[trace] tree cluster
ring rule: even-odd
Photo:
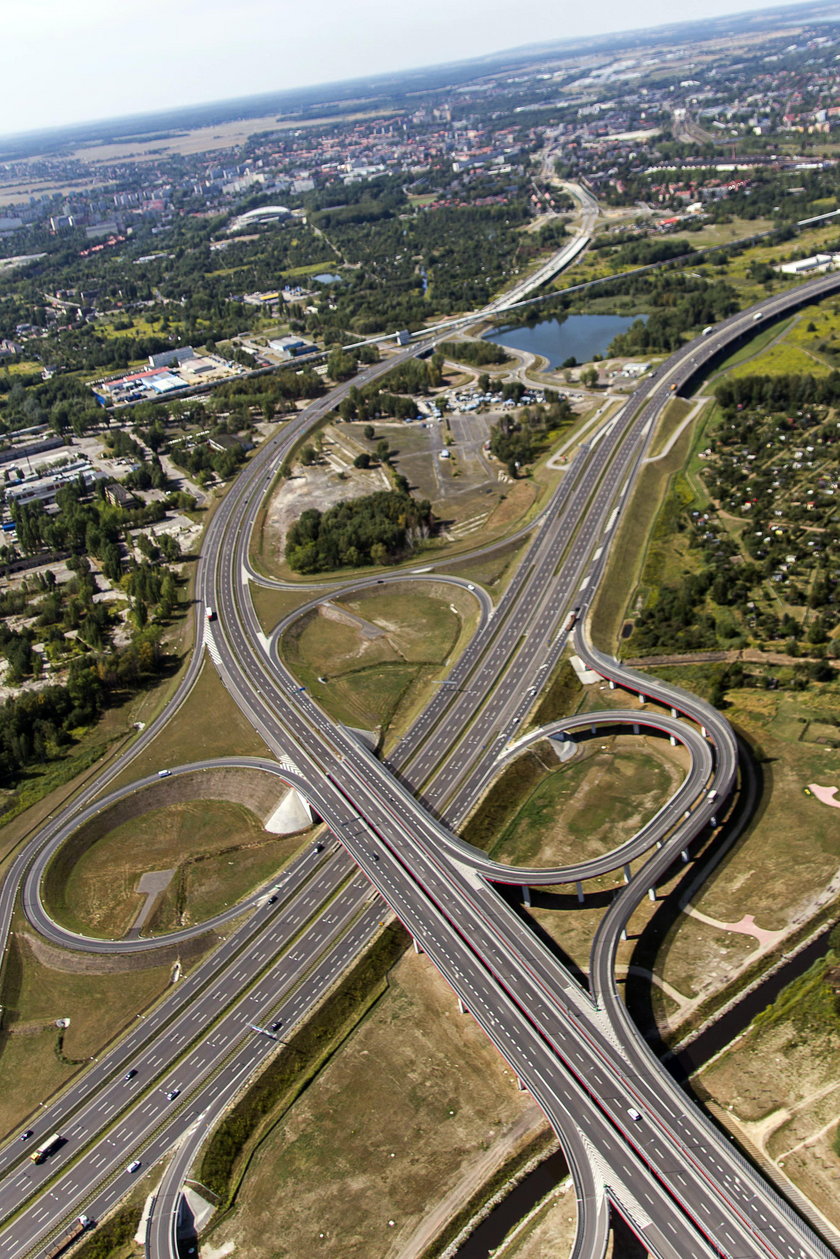
[[[324,572],[345,566],[354,567],[372,564],[381,565],[399,560],[416,549],[431,532],[434,522],[430,503],[426,500],[416,501],[406,491],[384,491],[342,502],[322,513],[316,509],[306,510],[288,531],[285,550],[286,560],[294,571],[302,573]]]

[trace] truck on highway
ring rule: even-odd
[[[577,620],[580,609],[577,605],[570,613],[565,624],[565,631],[568,632],[573,628]]]
[[[56,1132],[43,1142],[35,1149],[30,1153],[30,1159],[35,1163],[41,1163],[58,1145],[62,1139],[60,1133]]]
[[[82,1214],[77,1219],[70,1231],[55,1243],[46,1253],[45,1259],[55,1259],[85,1232],[88,1228],[92,1226],[93,1222],[87,1215]]]
[[[205,612],[207,622],[213,622],[216,616],[215,611],[211,606],[207,606]]]

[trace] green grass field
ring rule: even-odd
[[[637,831],[673,793],[683,774],[665,750],[675,751],[662,741],[628,735],[607,735],[581,740],[574,760],[558,766],[550,743],[539,744],[528,756],[531,772],[506,779],[507,790],[497,818],[491,826],[468,825],[465,837],[485,848],[495,859],[512,864],[544,866],[591,859],[613,849]]]
[[[474,625],[477,609],[471,596],[458,588],[417,583],[336,599],[336,603],[379,630],[368,631],[348,621],[331,619],[317,612],[306,614],[284,634],[280,650],[287,664],[335,719],[364,729],[390,731],[408,720],[428,691],[429,681],[439,673],[441,667],[460,649]]]
[[[162,932],[200,921],[240,899],[281,867],[300,848],[301,838],[269,836],[251,810],[231,801],[207,799],[184,802],[150,810],[110,831],[77,856],[60,890],[60,902],[50,906],[72,930],[108,938],[120,938],[130,927],[147,898],[135,890],[139,877],[147,871],[174,870],[174,876],[146,933]]]
[[[164,991],[169,981],[170,965],[100,974],[60,969],[38,960],[30,947],[24,922],[18,920],[9,952],[3,990],[4,1016],[0,1040],[0,1069],[4,1084],[0,1094],[0,1133],[20,1123],[79,1069],[76,1064],[85,1063]],[[61,1017],[71,1019],[59,1054],[59,1033],[53,1022]]]
[[[230,697],[211,662],[206,661],[187,700],[155,739],[109,787],[123,786],[162,767],[176,766],[198,760],[237,754],[259,756],[271,755],[249,722]]]

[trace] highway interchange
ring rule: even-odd
[[[828,275],[722,323],[713,334],[680,350],[581,448],[547,510],[511,585],[491,616],[486,600],[478,632],[423,715],[383,765],[322,711],[279,663],[256,620],[248,593],[247,541],[264,494],[294,442],[333,407],[346,389],[394,365],[396,357],[315,403],[258,452],[219,508],[208,530],[197,580],[197,598],[218,610],[218,622],[199,628],[190,684],[203,656],[202,634],[227,687],[278,759],[272,771],[299,787],[341,842],[307,850],[285,874],[276,903],[257,896],[233,934],[116,1047],[69,1087],[38,1122],[38,1135],[60,1129],[67,1144],[43,1165],[33,1166],[16,1140],[0,1150],[0,1236],[5,1256],[38,1254],[80,1210],[100,1219],[132,1183],[125,1165],[137,1156],[144,1171],[182,1140],[159,1194],[146,1249],[159,1257],[173,1252],[171,1221],[181,1182],[210,1125],[253,1070],[277,1049],[278,1041],[247,1029],[281,1019],[284,1030],[295,1024],[379,929],[384,913],[372,885],[429,955],[541,1105],[559,1133],[575,1179],[580,1210],[575,1256],[604,1253],[610,1202],[657,1256],[823,1256],[831,1253],[690,1103],[657,1063],[632,1025],[614,983],[616,946],[635,907],[710,824],[737,781],[736,749],[726,721],[694,698],[622,668],[590,645],[585,622],[587,604],[601,577],[616,521],[672,385],[684,388],[726,344],[790,308],[840,288],[840,278]],[[674,716],[610,712],[617,722],[653,725],[687,743],[692,763],[687,779],[649,827],[600,866],[545,871],[501,869],[457,838],[456,827],[490,780],[568,641],[562,626],[572,606],[580,607],[575,646],[585,662],[610,681],[665,706]],[[585,992],[492,889],[492,882],[529,884],[577,881],[625,864],[653,847],[653,853],[614,899],[592,948],[589,992]],[[57,817],[20,856],[4,881],[0,912],[5,937],[17,888],[25,878],[25,908],[45,936],[67,945],[63,930],[49,920],[37,895],[44,863],[81,819]],[[120,948],[149,948],[149,941],[124,941]],[[139,1071],[131,1082],[122,1079],[127,1063]],[[103,946],[73,937],[76,949]],[[100,781],[78,803],[87,807]]]

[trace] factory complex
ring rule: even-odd
[[[93,383],[92,389],[97,401],[104,406],[120,406],[143,401],[156,401],[207,385],[216,384],[244,374],[246,369],[215,354],[196,352],[191,346],[150,356],[148,368]]]

